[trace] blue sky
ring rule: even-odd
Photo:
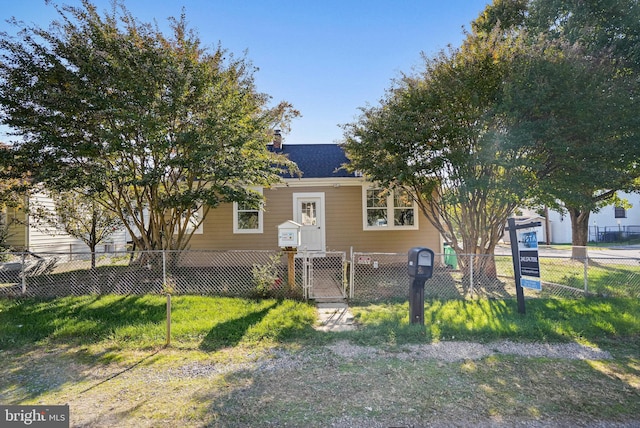
[[[464,37],[463,28],[469,29],[471,23],[491,0],[398,0],[394,1],[338,0],[231,1],[211,0],[126,0],[125,5],[133,15],[143,22],[157,22],[161,29],[167,28],[167,17],[179,16],[184,6],[190,27],[196,29],[204,45],[214,47],[220,42],[222,46],[237,55],[247,52],[247,57],[259,70],[255,76],[258,90],[272,95],[274,104],[282,100],[290,101],[303,115],[293,121],[291,134],[285,135],[285,144],[310,144],[338,142],[342,137],[341,124],[353,122],[359,114],[358,108],[376,104],[390,86],[392,79],[421,65],[421,51],[432,57],[448,45],[459,46]],[[9,30],[5,20],[11,16],[46,27],[57,15],[53,7],[42,0],[0,0],[1,18],[0,31]],[[110,10],[110,0],[93,0],[101,11]],[[76,5],[80,0],[54,0],[58,3]],[[4,132],[0,128],[0,140],[9,141]]]

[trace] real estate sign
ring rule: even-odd
[[[536,231],[523,231],[518,233],[518,254],[521,279],[520,283],[522,287],[541,290],[540,275],[540,270],[538,254],[538,244]]]

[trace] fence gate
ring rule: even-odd
[[[347,281],[346,270],[346,252],[323,252],[321,253],[303,253],[303,272],[304,294],[304,299],[327,300],[341,300],[346,298]]]

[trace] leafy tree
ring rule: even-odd
[[[270,108],[270,97],[256,91],[253,78],[254,69],[245,58],[237,58],[219,46],[213,51],[203,48],[196,34],[187,28],[185,16],[170,20],[172,32],[168,38],[156,27],[139,22],[119,3],[115,3],[111,12],[101,16],[89,1],[83,0],[82,7],[56,7],[61,19],[47,30],[11,20],[19,30],[16,36],[0,34],[0,121],[16,130],[22,141],[18,144],[24,161],[23,168],[32,171],[34,182],[43,182],[48,189],[64,191],[82,189],[101,197],[99,203],[119,216],[139,249],[184,249],[194,232],[191,222],[200,211],[196,227],[204,220],[209,210],[224,202],[258,203],[261,197],[248,186],[267,186],[277,181],[283,167],[292,168],[290,161],[265,150],[273,127],[285,125],[297,114],[286,101]]]
[[[4,261],[9,255],[3,254],[11,250],[11,246],[9,242],[11,236],[10,229],[10,224],[15,220],[7,218],[7,208],[20,206],[24,200],[24,195],[28,186],[28,181],[24,175],[14,166],[15,162],[15,152],[11,147],[3,143],[0,143],[0,261]]]
[[[429,221],[452,245],[457,253],[491,255],[503,234],[507,218],[523,197],[523,181],[527,179],[526,172],[518,168],[518,152],[503,149],[503,119],[497,112],[501,97],[502,83],[508,74],[510,59],[517,47],[510,41],[505,41],[497,31],[493,36],[484,38],[469,38],[461,49],[441,53],[438,57],[425,60],[425,68],[420,75],[403,77],[387,94],[379,106],[366,108],[357,122],[345,126],[345,148],[351,162],[348,168],[361,171],[371,180],[388,187],[401,187],[410,192]],[[474,272],[483,272],[489,277],[496,277],[492,257],[476,257]],[[458,258],[462,269],[469,271],[468,258]]]
[[[632,65],[637,69],[640,65],[640,2],[636,0],[530,0],[525,24],[525,28],[532,34],[538,34],[542,33],[548,38],[557,40],[561,39],[567,41],[570,45],[579,44],[591,57],[607,57],[624,67]]]
[[[525,20],[527,13],[528,4],[530,0],[494,0],[492,4],[488,5],[480,15],[471,23],[471,27],[475,35],[491,34],[497,27],[507,30],[514,28],[520,28]]]
[[[504,30],[525,31],[535,38],[542,35],[549,40],[562,40],[571,45],[579,44],[592,57],[609,57],[622,66],[640,66],[640,2],[633,0],[494,0],[471,25],[475,34],[489,34],[498,26]]]
[[[541,49],[537,57],[530,55],[514,66],[517,76],[506,85],[504,108],[513,119],[509,125],[512,143],[526,150],[529,167],[535,174],[538,192],[536,200],[562,211],[568,211],[572,224],[572,242],[574,246],[574,257],[583,257],[588,238],[589,213],[615,201],[617,190],[631,191],[637,188],[637,179],[640,175],[638,160],[640,153],[640,139],[638,139],[637,99],[629,95],[637,92],[636,84],[626,76],[617,74],[602,62],[594,62],[585,58],[577,46]]]
[[[16,162],[15,151],[12,147],[0,142],[0,212],[3,212],[6,207],[16,206],[22,204],[24,193],[28,187],[28,175],[23,173],[15,166]]]
[[[509,117],[510,143],[528,153],[523,159],[536,176],[534,183],[538,191],[536,201],[569,212],[572,223],[574,257],[584,257],[588,236],[589,213],[617,200],[616,192],[636,190],[639,173],[637,160],[640,155],[640,140],[638,136],[638,87],[640,20],[640,7],[636,0],[605,0],[596,2],[543,0],[505,2],[496,0],[476,22],[476,28],[486,34],[502,22],[509,22],[511,34],[515,32],[527,43],[527,49],[514,60],[512,76],[506,83],[503,111]]]
[[[53,202],[53,210],[41,203],[35,202],[30,208],[30,213],[35,220],[33,225],[47,233],[63,230],[72,237],[79,239],[87,245],[91,252],[91,266],[95,269],[96,257],[96,247],[107,239],[117,230],[122,228],[122,220],[111,210],[105,208],[98,197],[75,191],[49,192]]]

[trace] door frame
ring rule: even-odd
[[[321,249],[315,251],[326,252],[326,226],[325,211],[325,192],[302,192],[300,193],[293,193],[292,197],[293,201],[293,218],[296,222],[300,213],[299,206],[299,200],[302,199],[316,198],[320,201],[318,209],[319,225],[321,232]]]

